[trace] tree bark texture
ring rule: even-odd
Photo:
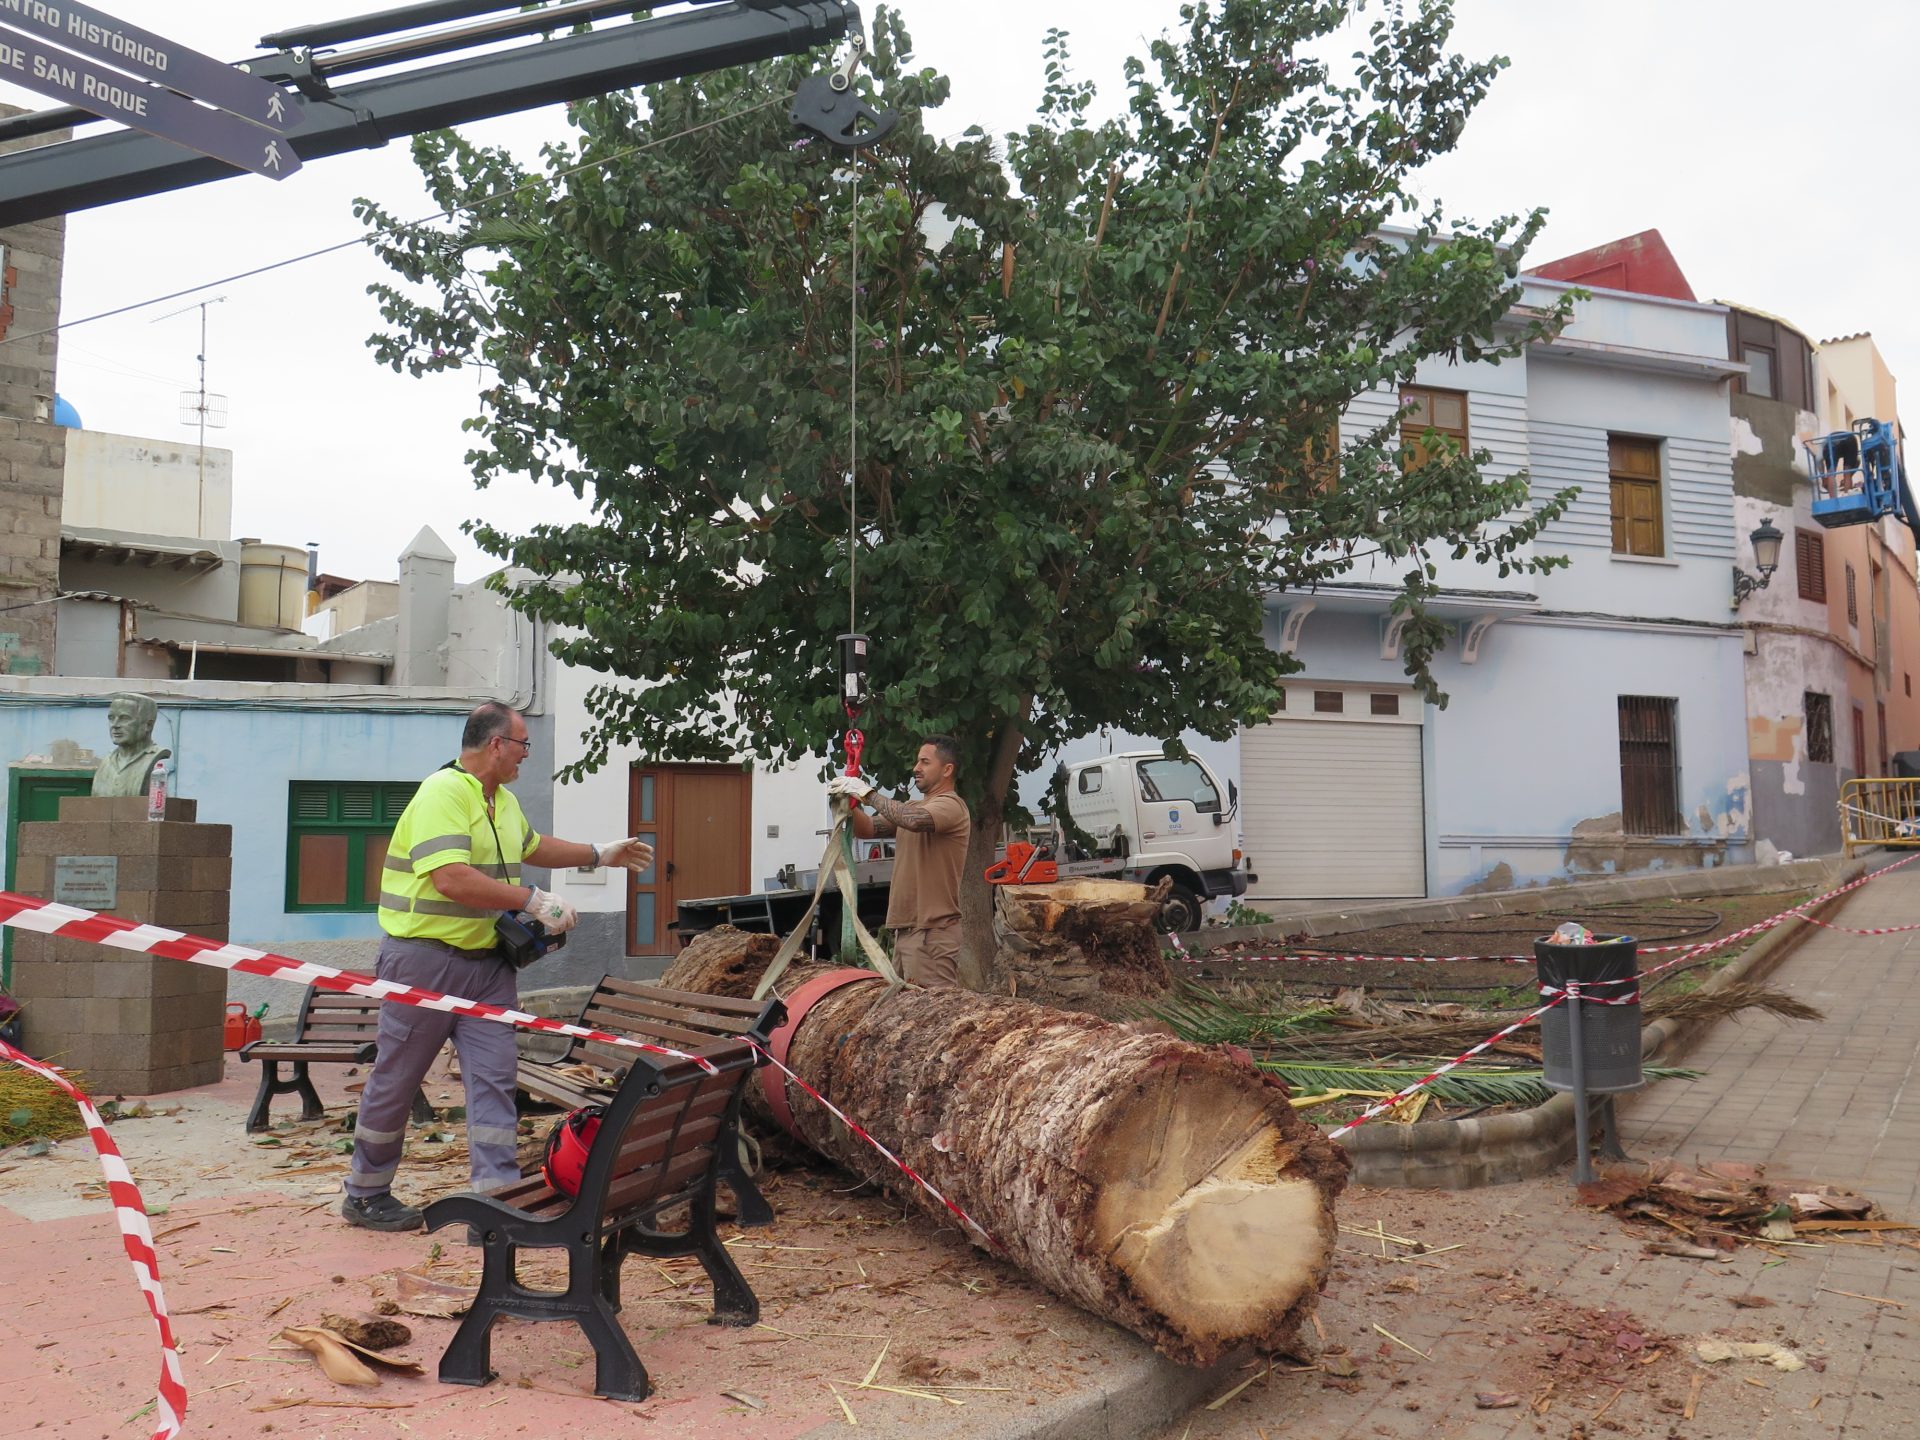
[[[1141,1001],[1162,997],[1174,983],[1162,950],[1157,925],[1166,887],[1096,878],[1041,885],[995,885],[994,957],[981,988],[989,992],[1119,1019],[1138,1009]]]
[[[1292,1350],[1328,1270],[1336,1234],[1334,1203],[1346,1183],[1348,1159],[1288,1105],[1285,1088],[1254,1069],[1244,1053],[1137,1032],[1090,1016],[962,990],[899,989],[870,980],[838,988],[805,1014],[794,1035],[787,1064],[983,1226],[1017,1268],[1056,1294],[1138,1334],[1175,1361],[1204,1366],[1245,1345],[1272,1352]],[[797,1130],[809,1147],[934,1216],[951,1221],[944,1208],[792,1083],[786,1083]],[[764,964],[752,939],[723,929],[698,938],[664,975],[662,985],[733,995],[748,994]],[[775,987],[785,996],[823,969],[791,970]],[[756,1085],[749,1094],[763,1121],[769,1117]]]

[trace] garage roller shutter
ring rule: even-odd
[[[1414,725],[1282,720],[1241,732],[1244,845],[1258,877],[1249,898],[1330,899],[1419,897],[1426,894],[1421,728]]]

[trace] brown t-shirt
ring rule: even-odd
[[[885,926],[891,929],[918,929],[959,915],[958,890],[971,830],[970,814],[964,801],[956,793],[944,792],[922,801],[935,820],[933,832],[898,831],[895,838],[895,862]]]

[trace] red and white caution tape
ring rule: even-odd
[[[73,907],[0,891],[0,924],[239,972],[261,975],[329,990],[491,1020],[519,1027],[689,1061],[714,1074],[715,1067],[702,1057],[628,1037],[351,972],[153,926],[137,924]],[[1004,1247],[926,1179],[763,1049],[763,1054],[861,1138],[998,1250]]]
[[[55,1068],[34,1060],[0,1040],[0,1057],[51,1082],[76,1103],[100,1161],[125,1249],[156,1326],[162,1354],[162,1366],[154,1405],[158,1418],[151,1440],[173,1440],[181,1431],[188,1401],[180,1358],[164,1296],[151,1229],[143,1201],[126,1164],[90,1099]]]
[[[1005,1248],[990,1233],[909,1164],[897,1156],[864,1128],[767,1050],[756,1044],[752,1047],[797,1086],[815,1100],[854,1134],[871,1146],[972,1230],[993,1250],[1005,1255]]]
[[[482,1002],[477,1002],[233,944],[219,942],[151,925],[141,925],[81,909],[0,891],[0,925],[91,942],[119,949],[315,986],[322,989],[491,1020],[544,1033],[563,1035],[691,1062],[714,1074],[713,1063],[686,1052]]]
[[[1674,958],[1631,977],[1636,984],[1645,978],[1777,925],[1790,918],[1810,918],[1805,912],[1920,858],[1917,854],[1869,873],[1744,930],[1685,950]],[[1379,1115],[1395,1107],[1437,1079],[1537,1019],[1548,1010],[1572,997],[1565,991],[1471,1049],[1329,1133],[1329,1139],[1338,1140]],[[1619,984],[1625,981],[1576,983],[1568,988],[1581,992],[1597,984]],[[1590,997],[1580,995],[1585,1003],[1594,1003]]]

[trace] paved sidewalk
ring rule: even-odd
[[[1373,1225],[1435,1246],[1432,1259],[1381,1258],[1390,1247],[1348,1236],[1320,1313],[1330,1354],[1345,1354],[1358,1375],[1341,1380],[1320,1372],[1265,1376],[1217,1410],[1198,1410],[1163,1433],[1165,1440],[1236,1440],[1284,1434],[1330,1440],[1517,1440],[1537,1436],[1597,1440],[1602,1432],[1683,1440],[1797,1440],[1914,1435],[1920,1410],[1920,1250],[1911,1234],[1824,1237],[1829,1244],[1743,1250],[1728,1264],[1646,1255],[1647,1234],[1578,1206],[1564,1176],[1462,1194],[1353,1190],[1341,1208],[1343,1226]],[[1898,1220],[1920,1220],[1920,999],[1909,980],[1920,961],[1920,934],[1867,937],[1815,930],[1765,981],[1823,1009],[1823,1023],[1787,1023],[1764,1015],[1720,1024],[1686,1057],[1706,1078],[1656,1085],[1624,1106],[1625,1143],[1635,1157],[1760,1162],[1774,1178],[1818,1180],[1863,1190]],[[1920,923],[1920,864],[1874,879],[1824,919],[1858,928]],[[1789,1344],[1814,1364],[1788,1375],[1744,1361],[1707,1367],[1691,1359],[1691,1343],[1704,1334]],[[1476,1394],[1516,1392],[1518,1408],[1479,1410]],[[1624,1331],[1646,1348],[1607,1354]]]
[[[1907,1217],[1920,1213],[1920,994],[1913,981],[1920,958],[1920,933],[1860,937],[1816,928],[1765,982],[1823,1010],[1828,1018],[1819,1025],[1792,1024],[1764,1015],[1718,1026],[1686,1057],[1709,1073],[1700,1083],[1658,1086],[1624,1106],[1623,1133],[1632,1153],[1723,1158],[1767,1164],[1774,1174],[1810,1175],[1868,1193],[1892,1213]],[[1870,882],[1848,899],[1828,921],[1860,929],[1920,923],[1920,862]]]
[[[1132,1338],[1047,1296],[946,1229],[872,1197],[842,1193],[833,1175],[790,1174],[769,1182],[781,1223],[740,1238],[741,1257],[766,1308],[759,1330],[710,1330],[697,1270],[633,1264],[627,1321],[661,1391],[643,1407],[594,1400],[586,1348],[567,1326],[503,1325],[495,1356],[502,1380],[480,1391],[438,1385],[431,1372],[453,1322],[409,1317],[428,1376],[345,1393],[274,1340],[280,1326],[395,1296],[402,1268],[469,1285],[474,1261],[462,1245],[348,1230],[332,1215],[342,1158],[330,1149],[350,1100],[344,1072],[322,1078],[330,1121],[282,1129],[262,1148],[240,1132],[253,1078],[234,1065],[221,1085],[166,1098],[162,1114],[113,1127],[160,1218],[163,1277],[178,1320],[193,1397],[188,1440],[238,1440],[266,1433],[397,1440],[432,1432],[491,1440],[554,1432],[770,1440],[848,1432],[933,1439],[1122,1440],[1153,1434],[1196,1393],[1235,1395],[1164,1430],[1167,1440],[1534,1440],[1601,1440],[1602,1432],[1674,1440],[1830,1440],[1911,1435],[1920,1406],[1920,1249],[1909,1232],[1739,1253],[1729,1264],[1646,1255],[1646,1233],[1580,1207],[1565,1176],[1463,1194],[1354,1189],[1341,1204],[1341,1253],[1317,1321],[1331,1365],[1183,1372],[1154,1359]],[[1901,1220],[1920,1220],[1920,1101],[1911,1080],[1920,1041],[1920,1002],[1904,985],[1920,936],[1859,937],[1814,933],[1768,980],[1827,1011],[1819,1025],[1757,1018],[1723,1025],[1691,1053],[1706,1079],[1657,1085],[1626,1108],[1628,1146],[1637,1156],[1759,1160],[1776,1176],[1857,1186]],[[143,1436],[155,1362],[151,1335],[84,1140],[0,1174],[0,1392],[30,1406],[6,1432],[85,1440]],[[1920,864],[1864,885],[1830,919],[1856,927],[1920,922]],[[1814,1363],[1787,1375],[1746,1362],[1705,1368],[1690,1357],[1704,1334],[1788,1343]],[[459,1159],[417,1134],[409,1192],[458,1186]],[[1372,1226],[1424,1242],[1427,1254],[1354,1232]],[[1516,1408],[1479,1410],[1476,1394],[1516,1394]],[[435,1081],[433,1097],[457,1103],[457,1087]],[[857,1389],[870,1367],[886,1389]]]

